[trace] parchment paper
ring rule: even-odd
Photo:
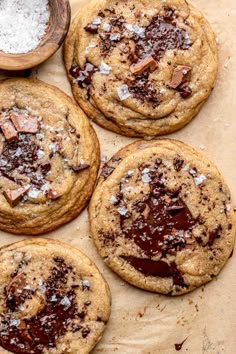
[[[99,345],[94,349],[93,354],[103,353],[108,354],[114,353],[123,354],[169,354],[176,353],[174,343],[180,343],[187,337],[187,341],[183,344],[181,352],[195,354],[236,354],[236,305],[235,301],[236,285],[236,253],[229,261],[219,276],[207,285],[185,296],[175,298],[149,293],[135,288],[120,279],[104,265],[97,253],[91,238],[86,209],[77,219],[65,226],[45,236],[49,238],[61,240],[81,249],[94,260],[110,285],[113,300],[111,317],[106,331]],[[211,23],[216,34],[219,45],[219,71],[215,90],[196,118],[186,127],[178,132],[170,135],[171,138],[179,139],[203,151],[217,165],[224,176],[231,190],[234,204],[236,205],[236,100],[235,94],[236,86],[236,42],[235,38],[236,30],[236,0],[193,0],[192,2],[199,7]],[[71,91],[62,62],[62,52],[61,50],[44,64],[32,71],[33,76],[57,86],[70,95]],[[102,158],[110,157],[119,149],[134,140],[114,134],[95,125],[101,145]],[[0,232],[0,246],[26,238]],[[90,0],[71,0],[72,16],[85,3]],[[2,76],[16,75],[11,73],[1,72]]]

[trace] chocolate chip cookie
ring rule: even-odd
[[[118,133],[129,136],[154,136],[168,133],[178,130],[189,122],[198,112],[213,89],[217,70],[217,50],[214,34],[208,22],[198,10],[184,0],[150,0],[140,1],[136,0],[122,1],[111,0],[107,1],[92,0],[75,16],[65,44],[64,59],[72,89],[75,98],[86,114],[103,127]]]
[[[47,353],[63,354],[67,353],[78,354],[88,354],[101,338],[110,314],[110,292],[107,284],[95,265],[82,253],[77,249],[61,242],[37,238],[39,239],[29,239],[0,248],[0,269],[1,273],[0,286],[0,353],[32,354]]]
[[[57,88],[36,80],[18,79],[10,79],[1,82],[0,87],[0,219],[0,229],[18,234],[38,234],[50,231],[68,222],[77,216],[85,206],[93,190],[100,161],[98,140],[94,131],[90,125],[86,116],[72,100]]]
[[[147,141],[138,141],[120,150],[103,168],[90,205],[90,218],[92,234],[99,253],[109,267],[130,283],[144,289],[165,294],[177,295],[186,293],[209,281],[218,274],[231,254],[235,240],[236,222],[234,212],[232,207],[228,188],[216,167],[203,155],[191,147],[179,141],[164,139]]]

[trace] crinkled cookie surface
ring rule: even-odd
[[[229,191],[222,177],[214,165],[204,156],[186,144],[173,140],[162,139],[158,140],[136,142],[127,146],[121,150],[104,166],[90,204],[90,218],[92,234],[99,253],[109,267],[130,283],[144,289],[170,295],[179,295],[190,291],[209,281],[218,274],[231,254],[233,248],[235,236],[235,217],[230,198]]]
[[[19,234],[38,234],[50,231],[68,222],[78,215],[85,206],[93,190],[100,161],[99,154],[99,146],[96,135],[83,112],[73,103],[71,99],[55,87],[46,84],[40,81],[23,79],[10,79],[1,82],[0,89],[0,229]]]
[[[195,116],[210,93],[214,85],[217,69],[217,54],[215,38],[210,25],[198,10],[184,0],[167,0],[117,1],[113,0],[99,1],[91,0],[75,17],[66,40],[64,58],[74,97],[89,117],[105,128],[127,136],[142,136],[166,134],[181,128]]]

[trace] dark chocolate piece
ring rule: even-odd
[[[130,217],[120,215],[120,224],[124,237],[134,241],[146,255],[151,256],[158,254],[164,255],[174,250],[177,251],[185,247],[186,241],[184,235],[184,231],[191,231],[195,225],[196,222],[187,206],[179,196],[179,191],[169,191],[162,184],[158,177],[155,177],[155,173],[153,173],[153,177],[150,183],[151,193],[147,199],[143,200],[139,200],[133,203],[133,208],[137,211],[137,205],[142,205],[141,210],[144,210],[144,204],[149,211],[147,215],[141,214],[134,220]]]
[[[7,295],[6,296],[6,303],[9,308],[13,311],[17,311],[19,307],[25,300],[27,298],[33,293],[32,290],[27,288],[26,275],[23,271],[14,277],[9,285],[6,290]]]
[[[158,96],[157,91],[155,87],[155,84],[150,81],[149,78],[149,71],[145,71],[141,74],[139,74],[135,76],[135,80],[131,81],[131,80],[127,82],[127,83],[129,87],[129,92],[136,98],[142,102],[148,101],[151,105],[152,104],[153,108],[157,107],[160,103],[160,100]]]
[[[88,169],[90,166],[89,164],[83,163],[77,166],[72,166],[73,171],[76,172],[80,172],[80,171]]]
[[[102,169],[101,174],[101,178],[102,176],[105,180],[106,179],[111,175],[115,168],[113,167],[111,167],[106,164],[105,164]]]
[[[92,34],[97,34],[100,26],[100,23],[96,23],[96,22],[94,23],[92,22],[88,24],[84,27],[85,31],[86,31]]]
[[[18,139],[18,135],[16,129],[15,130],[14,126],[10,120],[11,119],[2,119],[4,120],[0,120],[0,127],[8,143],[9,142],[16,141]]]
[[[188,82],[182,84],[178,87],[178,91],[179,91],[182,98],[187,98],[191,96],[192,95],[192,91],[191,87],[190,87]]]
[[[6,141],[3,147],[1,156],[0,169],[0,175],[1,175],[21,185],[22,183],[15,178],[15,171],[20,175],[24,175],[25,177],[30,179],[32,185],[40,189],[41,186],[46,183],[45,178],[46,174],[50,171],[50,165],[44,168],[44,164],[40,164],[38,156],[40,149],[36,142],[31,134],[19,134],[19,139],[10,143]]]
[[[183,65],[179,65],[174,68],[170,84],[170,87],[174,89],[178,88],[182,83],[188,81],[190,75],[189,75],[192,69],[190,66]]]
[[[10,115],[10,118],[14,125],[16,129],[19,133],[29,133],[34,134],[38,132],[39,127],[38,118],[35,116],[31,115],[27,115],[23,113],[11,111],[9,115]]]
[[[175,158],[173,162],[175,170],[178,172],[182,169],[184,163],[184,159],[183,161],[182,159],[178,157],[179,158]]]
[[[54,190],[52,190],[50,189],[47,194],[47,196],[49,199],[56,200],[60,198],[61,196],[61,194]]]
[[[163,278],[166,277],[172,277],[173,279],[173,283],[182,287],[188,287],[185,283],[180,271],[178,269],[175,263],[176,262],[173,262],[169,264],[166,262],[161,260],[157,261],[156,261],[149,259],[139,258],[131,256],[122,256],[122,258],[132,265],[132,266],[143,274],[147,276],[158,276]]]
[[[219,238],[221,235],[222,230],[222,226],[221,225],[217,225],[209,234],[209,239],[207,244],[210,246],[212,246],[216,238]]]
[[[130,67],[130,70],[132,74],[140,74],[146,70],[146,69],[150,69],[151,73],[152,72],[157,68],[158,68],[158,64],[152,56],[149,56],[136,64]]]
[[[92,64],[88,62],[87,62],[83,70],[77,65],[75,64],[72,65],[70,69],[70,73],[76,80],[78,84],[81,88],[85,88],[91,84],[93,74],[99,69]]]
[[[15,207],[21,200],[27,192],[28,191],[30,187],[28,186],[24,187],[20,187],[16,189],[9,189],[3,190],[3,194],[7,200],[11,207]]]

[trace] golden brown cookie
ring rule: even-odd
[[[0,270],[1,274],[0,285],[0,353],[37,354],[43,353],[48,354],[52,353],[61,354],[88,354],[101,338],[110,314],[110,292],[107,283],[91,260],[77,249],[61,242],[37,238],[22,241],[0,248]]]
[[[127,281],[134,285],[144,289],[165,294],[177,295],[186,293],[209,281],[218,274],[231,254],[234,243],[236,227],[235,215],[232,207],[228,188],[218,170],[207,158],[191,147],[179,141],[164,139],[148,141],[139,141],[129,145],[121,150],[103,167],[99,181],[92,198],[90,206],[90,220],[92,234],[99,253],[109,267]]]
[[[65,43],[64,58],[65,64],[72,87],[72,91],[76,100],[89,117],[106,129],[128,136],[154,136],[168,133],[178,130],[189,122],[197,113],[213,89],[217,70],[217,49],[214,35],[209,24],[199,11],[184,0],[120,0],[91,0],[75,16]]]
[[[77,216],[85,206],[92,193],[94,186],[100,161],[99,152],[99,144],[95,133],[84,113],[75,105],[71,99],[57,88],[37,80],[17,79],[10,79],[1,82],[0,87],[0,229],[18,234],[38,234],[50,231],[68,222]]]

